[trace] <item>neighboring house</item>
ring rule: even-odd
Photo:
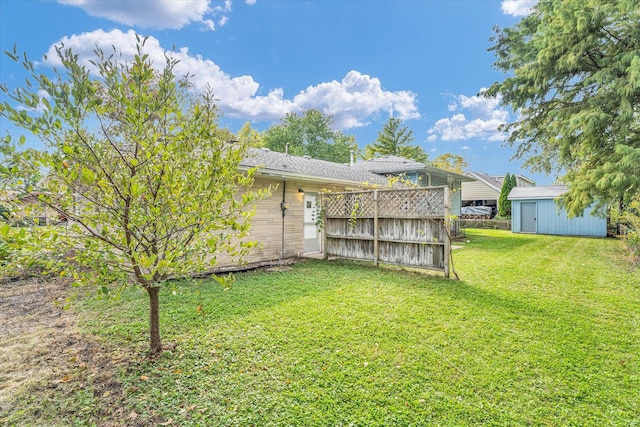
[[[12,190],[7,190],[0,198],[0,203],[6,211],[5,215],[14,223],[18,225],[28,225],[35,224],[45,226],[43,225],[57,224],[63,221],[58,212],[50,208],[46,208],[40,205],[38,201],[38,193],[31,194],[27,194]]]
[[[352,167],[361,169],[381,175],[390,176],[399,176],[413,183],[423,187],[434,186],[450,186],[452,202],[451,211],[452,215],[459,217],[461,214],[461,193],[462,183],[471,183],[476,179],[415,161],[396,156],[382,156],[371,159],[354,163]]]
[[[505,175],[493,176],[480,172],[468,171],[463,174],[476,180],[469,182],[462,183],[462,206],[486,206],[492,208],[492,217],[497,213],[497,206]],[[518,187],[531,187],[536,185],[534,181],[522,175],[516,175],[516,180]]]
[[[512,233],[530,233],[560,235],[585,236],[605,237],[607,233],[607,222],[606,218],[591,215],[590,207],[584,211],[582,216],[570,218],[564,208],[560,208],[555,200],[567,192],[566,186],[559,186],[529,187],[516,187],[512,189],[508,197],[512,204]]]
[[[516,177],[516,182],[518,187],[532,187],[536,185],[535,181],[523,175],[515,175]],[[505,175],[494,175],[490,177],[498,182],[501,188],[504,181]]]

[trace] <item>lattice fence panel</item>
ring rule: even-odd
[[[373,217],[375,210],[374,192],[350,192],[348,193],[328,193],[323,195],[323,206],[325,217],[329,218],[336,217]]]
[[[353,259],[387,263],[443,271],[448,278],[449,272],[448,256],[450,245],[448,222],[450,196],[447,187],[437,187],[403,190],[375,190],[363,192],[331,193],[323,195],[322,206],[325,229],[325,255]]]
[[[380,191],[378,194],[379,208],[378,212],[379,216],[404,217],[444,217],[445,213],[445,193],[444,188],[437,188],[426,191],[423,189],[418,189],[387,191]]]

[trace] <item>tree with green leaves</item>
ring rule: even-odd
[[[295,113],[289,113],[282,119],[280,124],[273,126],[265,131],[263,135],[266,147],[272,150],[300,156],[309,156],[313,158],[331,161],[339,163],[346,163],[350,161],[351,150],[357,150],[357,145],[353,137],[345,135],[340,131],[333,130],[334,120],[333,115],[326,115],[316,109],[310,109],[299,115]]]
[[[7,185],[7,183],[11,176],[9,172],[10,171],[9,162],[10,157],[14,151],[14,147],[11,143],[11,139],[7,137],[0,139],[0,203],[6,203],[7,196],[5,192]],[[0,204],[0,221],[4,220],[5,221],[9,220],[10,216],[10,209],[6,206]],[[4,246],[2,241],[0,243],[0,247]],[[4,257],[0,256],[0,260]]]
[[[15,189],[26,188],[35,190],[42,179],[42,171],[36,166],[32,160],[38,154],[36,149],[30,148],[18,151],[15,146],[12,145],[10,136],[6,136],[7,143],[13,147],[13,150],[5,156],[4,165],[4,170],[0,172],[0,180],[5,188],[10,188]]]
[[[31,160],[48,172],[43,190],[36,195],[39,203],[69,219],[69,226],[31,235],[32,251],[45,250],[52,254],[50,267],[83,283],[96,285],[104,294],[114,285],[137,285],[144,289],[149,299],[150,355],[155,356],[162,351],[159,314],[159,291],[168,281],[211,270],[222,253],[240,257],[255,243],[245,240],[253,213],[252,203],[269,193],[244,190],[252,184],[254,170],[242,174],[237,167],[246,154],[246,145],[220,138],[216,123],[218,112],[211,91],[194,96],[187,79],[176,79],[173,71],[177,61],[168,56],[158,70],[144,51],[144,40],[138,38],[137,54],[127,61],[121,52],[106,53],[97,49],[90,68],[85,67],[71,50],[59,45],[56,50],[61,66],[50,75],[36,74],[32,61],[14,52],[7,53],[12,60],[21,62],[30,75],[26,87],[10,90],[3,85],[6,101],[0,104],[0,113],[14,124],[37,135],[47,147]]]
[[[250,147],[255,148],[260,148],[264,146],[265,142],[262,134],[258,130],[251,128],[251,124],[248,120],[238,132],[236,138],[242,143]]]
[[[516,174],[511,174],[510,179],[510,190],[518,186],[517,179],[517,178]]]
[[[10,136],[6,136],[0,139],[0,184],[5,184],[10,177],[9,171],[10,167],[11,157],[15,150],[15,146],[12,142]],[[5,185],[0,185],[0,191],[4,186]]]
[[[429,163],[434,166],[442,169],[461,174],[463,173],[465,168],[468,167],[468,163],[462,156],[449,153],[444,153],[436,158]]]
[[[527,158],[526,165],[535,171],[565,173],[561,179],[569,188],[561,202],[571,214],[579,215],[592,203],[601,213],[608,203],[629,203],[640,195],[640,24],[640,8],[636,0],[540,0],[532,9],[531,13],[512,27],[495,30],[492,49],[497,58],[494,67],[509,74],[503,81],[493,84],[486,94],[490,96],[501,96],[502,103],[517,112],[517,120],[501,128],[509,133],[508,142],[517,147],[516,158]]]
[[[424,150],[420,147],[412,144],[415,138],[411,129],[407,126],[402,126],[403,122],[401,118],[390,117],[378,134],[376,142],[370,144],[365,147],[365,158],[369,158],[388,155],[398,156],[424,163],[428,163],[428,156]]]
[[[511,203],[508,199],[508,196],[512,188],[512,184],[511,175],[507,173],[504,178],[502,185],[501,190],[498,201],[498,215],[503,218],[510,217],[511,213]]]

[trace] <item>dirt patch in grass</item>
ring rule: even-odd
[[[71,309],[65,309],[65,303],[72,290],[67,280],[38,277],[0,282],[0,424],[7,422],[13,424],[46,422],[63,425],[73,421],[89,422],[104,426],[113,425],[136,425],[136,421],[131,420],[125,406],[125,394],[116,373],[117,369],[130,363],[136,356],[104,347],[95,337],[82,333],[77,326],[78,315]],[[84,404],[78,408],[79,397],[84,397]]]

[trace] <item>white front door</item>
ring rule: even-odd
[[[317,194],[313,193],[309,194],[305,193],[304,198],[304,253],[316,253],[321,251],[320,238],[320,234],[317,227]]]

